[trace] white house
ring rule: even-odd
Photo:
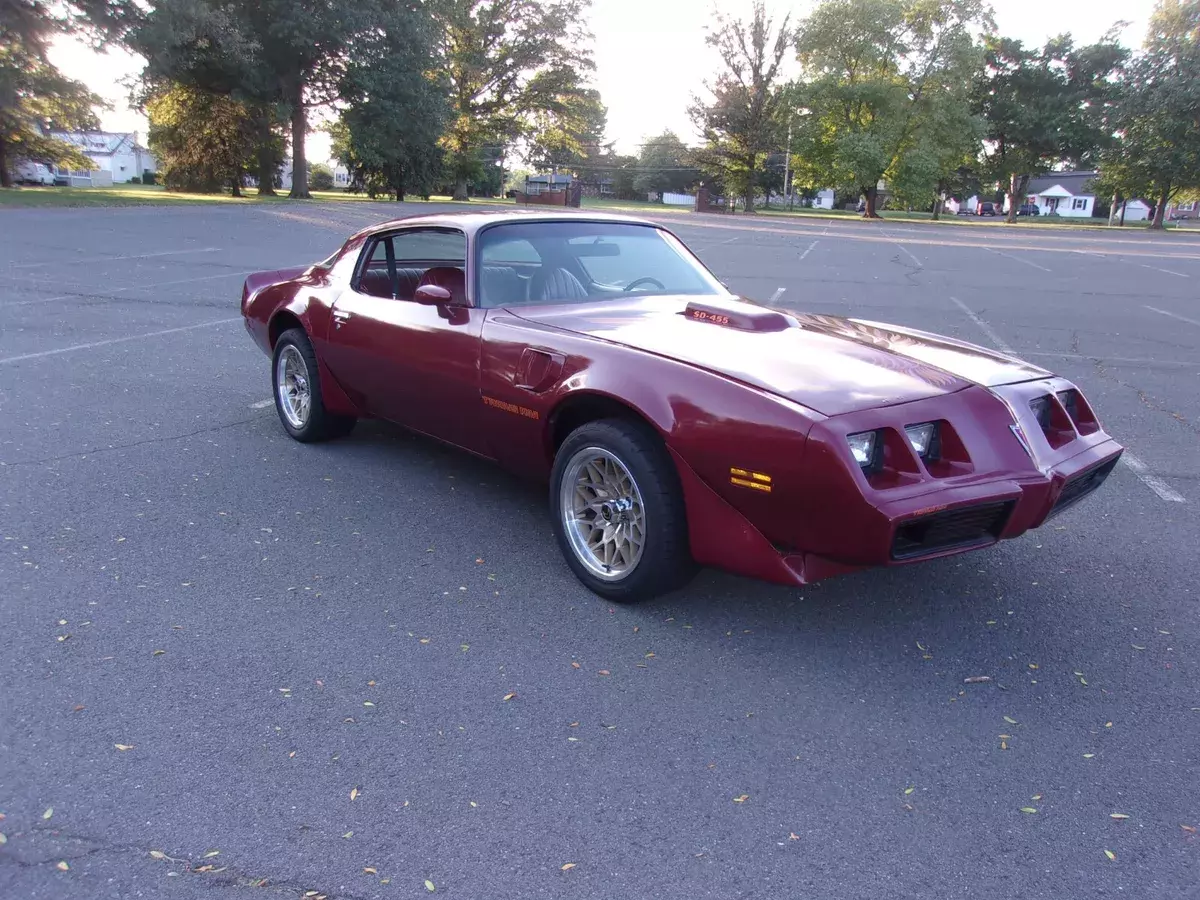
[[[1055,215],[1072,218],[1092,218],[1096,198],[1090,183],[1098,176],[1095,171],[1076,172],[1052,172],[1031,179],[1026,190],[1027,202],[1037,204],[1042,215]]]
[[[812,208],[832,210],[834,205],[835,193],[833,189],[824,189],[817,192],[816,196],[812,199]]]
[[[150,151],[138,143],[138,133],[82,132],[51,132],[51,137],[74,145],[93,161],[97,170],[108,172],[111,176],[111,183],[126,183],[135,177],[141,178],[147,171],[153,173],[157,171],[157,163]]]

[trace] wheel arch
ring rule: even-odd
[[[617,419],[634,422],[648,428],[662,440],[666,440],[666,431],[654,419],[628,401],[594,389],[581,389],[567,394],[552,408],[546,418],[544,441],[547,460],[552,463],[560,446],[573,431],[589,422],[607,419]]]
[[[284,332],[293,328],[300,328],[308,332],[299,316],[287,308],[279,309],[271,318],[268,327],[268,333],[269,347],[273,350],[279,338]]]

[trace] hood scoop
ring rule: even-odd
[[[717,302],[691,301],[680,314],[690,320],[722,327],[752,332],[774,332],[783,331],[798,324],[794,318],[774,310],[752,307],[744,303],[726,305]]]

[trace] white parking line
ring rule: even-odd
[[[786,287],[781,286],[773,293],[768,302],[773,303],[786,291]]]
[[[994,248],[987,248],[992,252],[1034,268],[1046,272],[1051,272],[1050,269],[1028,260]]]
[[[816,247],[819,242],[818,240],[814,240],[804,251],[799,258],[802,262],[812,250]]]
[[[906,254],[909,256],[918,267],[923,267],[922,262],[910,251],[903,244],[897,243],[896,245]]]
[[[10,268],[18,269],[39,268],[72,264],[79,264],[95,262],[108,262],[134,260],[189,254],[218,252],[221,248],[210,247],[204,248],[154,252],[150,253],[120,256],[110,256],[86,258],[67,258],[46,262],[12,264]]]
[[[230,323],[242,321],[240,316],[141,334],[86,343],[50,350],[9,357],[0,358],[0,364],[5,364],[46,357],[121,343],[198,329],[212,327]]]
[[[987,323],[956,297],[949,298],[971,319],[998,349],[1007,354],[1013,356],[1017,355],[1011,346]]]
[[[117,295],[129,291],[135,291],[233,277],[244,278],[251,273],[239,272],[226,272],[214,275],[160,282],[156,282],[143,285],[131,285],[115,289],[107,294],[89,294],[81,299],[116,299]],[[0,303],[0,309],[5,309],[71,299],[81,297],[77,294],[4,303]]]
[[[1132,473],[1164,501],[1169,502],[1181,503],[1186,502],[1184,497],[1173,490],[1160,479],[1151,473],[1144,462],[1126,450],[1121,457],[1121,461]]]
[[[1149,306],[1143,306],[1147,309],[1168,317],[1176,319],[1193,325],[1200,326],[1200,320],[1193,319],[1153,307]]]
[[[1163,273],[1184,278],[1190,277],[1186,273],[1181,273],[1151,265],[1143,264],[1138,264],[1142,267],[1154,270]]]

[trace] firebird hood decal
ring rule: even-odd
[[[516,307],[509,312],[535,322],[671,358],[713,371],[787,398],[828,416],[917,400],[961,390],[973,384],[989,387],[1048,377],[1047,371],[974,345],[895,326],[831,316],[788,313],[796,324],[780,331],[754,332],[691,321],[682,314],[690,297],[632,297],[582,304]]]

